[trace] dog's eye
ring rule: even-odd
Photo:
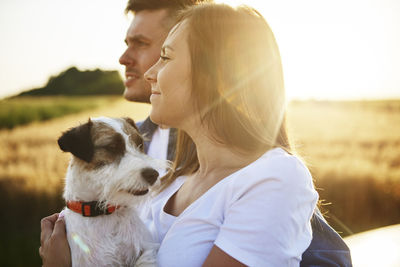
[[[116,156],[122,156],[125,152],[125,142],[121,134],[117,133],[113,135],[110,141],[106,146],[106,150],[110,153]]]
[[[95,163],[95,167],[98,168],[105,166],[107,163],[104,161],[98,161],[96,162]]]

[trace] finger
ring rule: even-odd
[[[41,221],[41,236],[40,238],[41,246],[43,246],[45,241],[50,237],[53,231],[54,225],[58,217],[58,213],[56,213],[52,215],[44,218]]]
[[[59,216],[59,213],[54,213],[54,214],[44,218],[45,219],[46,219],[53,223],[54,224],[57,220]]]
[[[66,229],[64,219],[60,218],[56,221],[54,228],[53,235],[60,237],[62,237],[66,238]]]
[[[44,254],[43,253],[43,248],[41,247],[39,247],[39,254],[42,259],[43,259]]]
[[[59,214],[60,213],[56,213],[54,214],[46,217],[41,220],[41,227],[49,225],[53,226],[51,227],[53,228],[56,221],[57,221]]]

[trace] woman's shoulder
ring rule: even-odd
[[[309,171],[304,162],[296,155],[290,154],[281,148],[276,148],[271,150],[270,150],[264,154],[262,158],[261,163],[258,167],[262,169],[267,169],[271,172],[278,172],[282,174],[298,174],[296,175],[302,174],[308,176],[310,175]]]
[[[294,185],[312,185],[312,178],[310,172],[300,158],[287,152],[281,148],[275,148],[266,152],[258,159],[237,173],[234,179],[231,182],[240,187],[246,184],[250,185],[268,181]]]

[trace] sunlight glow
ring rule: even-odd
[[[89,248],[77,234],[73,233],[74,234],[71,234],[73,241],[77,244],[79,248],[87,254],[91,253]]]
[[[400,97],[400,49],[400,0],[343,0],[331,1],[309,0],[300,1],[294,0],[267,1],[262,0],[216,0],[216,2],[225,2],[234,6],[246,4],[255,8],[266,18],[274,33],[280,49],[288,98],[339,99],[362,99]],[[0,97],[17,93],[23,90],[44,86],[51,75],[55,75],[73,65],[81,69],[117,69],[122,73],[123,69],[117,61],[125,48],[123,40],[131,18],[124,15],[124,9],[128,0],[91,0],[85,1],[73,0],[11,1],[0,1],[0,34],[2,41],[0,52],[0,84]]]
[[[288,0],[277,1],[245,0],[220,0],[216,2],[222,2],[235,6],[242,4],[250,5],[262,13],[273,30],[280,49],[285,77],[285,86],[289,98],[314,99],[362,99],[400,97],[400,75],[394,73],[400,69],[400,39],[400,17],[396,15],[400,10],[400,2],[395,0],[370,1],[352,0],[341,0],[330,2],[315,0],[294,1]]]
[[[349,247],[350,247],[352,260],[355,267],[383,266],[390,267],[400,266],[400,225],[395,225],[393,226],[385,227],[348,237],[345,240]]]

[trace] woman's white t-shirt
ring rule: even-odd
[[[180,177],[172,184],[153,199],[143,217],[144,222],[148,227],[156,241],[161,242],[157,257],[159,266],[186,266],[191,267],[202,266],[214,244],[235,259],[248,266],[299,266],[302,254],[310,244],[312,237],[310,219],[316,206],[318,195],[313,186],[311,175],[302,162],[294,156],[290,155],[280,148],[276,148],[267,152],[256,161],[221,180],[188,207],[177,217],[164,212],[164,206],[169,199],[184,183],[185,177]]]

